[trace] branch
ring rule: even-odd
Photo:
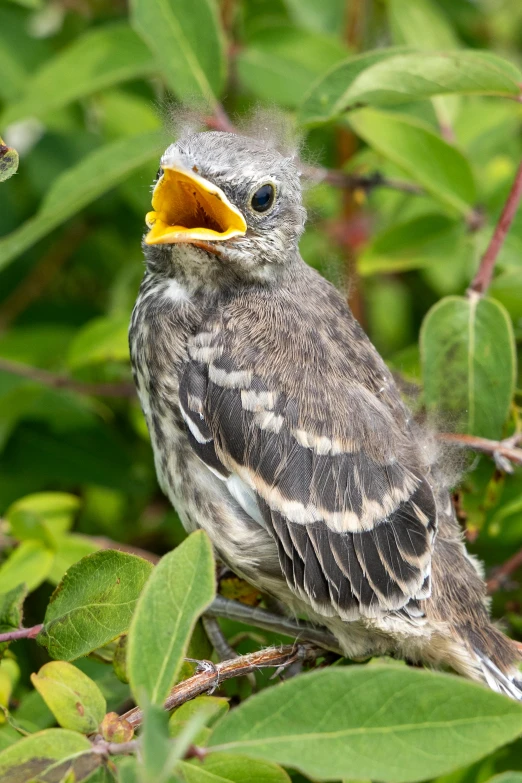
[[[328,630],[322,627],[317,627],[303,621],[272,613],[257,607],[252,607],[233,600],[228,599],[218,595],[204,614],[213,617],[221,617],[234,620],[261,628],[268,631],[279,633],[292,637],[297,637],[297,640],[320,646],[327,650],[342,654],[337,640]]]
[[[522,567],[522,549],[497,568],[493,570],[493,575],[487,581],[487,589],[489,594],[494,593],[505,585],[510,575],[517,570]]]
[[[200,695],[217,688],[221,682],[236,677],[244,676],[261,668],[285,668],[297,661],[313,661],[318,657],[324,654],[323,650],[310,647],[291,645],[287,645],[277,648],[269,648],[242,656],[220,663],[201,662],[202,669],[191,677],[179,683],[173,688],[164,704],[165,710],[169,711]],[[143,713],[138,706],[120,716],[135,728],[141,725],[143,718]]]
[[[68,376],[52,372],[0,357],[0,371],[6,372],[35,381],[51,388],[62,389],[68,389],[82,394],[111,397],[122,397],[131,398],[137,395],[133,383],[124,382],[118,383],[91,383],[78,381]]]
[[[137,754],[140,744],[139,740],[135,739],[127,742],[123,742],[119,743],[115,742],[109,742],[98,736],[92,743],[92,751],[97,754],[106,757],[110,755],[126,755]]]
[[[387,178],[379,172],[374,172],[367,175],[348,173],[338,169],[330,169],[302,164],[301,168],[304,175],[317,182],[325,182],[333,186],[352,190],[361,189],[367,193],[378,187],[385,187],[415,195],[424,195],[425,191],[421,186],[407,181],[391,178]]]
[[[518,169],[511,189],[489,244],[482,258],[477,272],[467,292],[468,298],[476,294],[483,297],[490,285],[496,260],[505,240],[508,231],[514,218],[522,196],[522,162]]]
[[[423,195],[425,192],[423,188],[413,183],[396,179],[390,179],[377,172],[367,175],[350,174],[340,170],[311,166],[301,162],[301,169],[304,175],[316,182],[325,182],[339,188],[356,189],[363,189],[366,193],[377,187],[385,187],[416,195]],[[214,110],[214,115],[204,117],[204,122],[209,129],[230,133],[238,133],[237,129],[228,116],[222,105],[218,104]]]
[[[472,450],[487,454],[494,458],[497,466],[505,472],[509,473],[513,472],[512,463],[522,466],[522,449],[516,448],[516,444],[520,441],[522,435],[516,435],[501,441],[490,440],[485,438],[465,434],[443,433],[438,433],[437,438],[444,442],[450,443],[458,447]]]
[[[39,624],[29,628],[23,628],[8,632],[0,634],[0,643],[19,640],[19,639],[30,638],[35,638],[43,628],[43,624]]]

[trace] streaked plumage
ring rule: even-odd
[[[385,364],[354,319],[340,294],[302,261],[297,246],[305,220],[295,162],[256,141],[220,132],[190,135],[165,152],[148,224],[154,226],[145,241],[147,269],[132,319],[130,338],[135,380],[152,439],[159,483],[178,511],[187,531],[201,526],[208,532],[220,557],[242,576],[333,631],[350,657],[389,652],[435,665],[444,664],[519,699],[522,693],[514,683],[517,647],[490,624],[481,570],[465,550],[446,488]],[[252,195],[267,182],[275,189],[274,205],[259,215],[250,207]],[[184,197],[182,226],[170,207]]]

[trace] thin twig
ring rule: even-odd
[[[269,648],[216,664],[205,664],[199,672],[175,686],[171,691],[164,705],[165,710],[169,711],[200,695],[216,688],[222,681],[242,676],[262,668],[275,668],[286,667],[298,660],[312,661],[323,654],[323,650],[307,646],[286,645],[278,648]],[[141,725],[143,718],[143,713],[138,706],[121,716],[135,728]]]
[[[365,175],[349,173],[339,169],[330,169],[302,164],[301,167],[302,174],[312,180],[318,182],[325,182],[333,186],[352,190],[361,189],[367,193],[378,187],[385,187],[400,191],[414,195],[424,195],[425,191],[421,186],[407,181],[386,177],[379,172],[375,172]]]
[[[498,456],[505,461],[500,466],[507,472],[509,472],[508,463],[513,463],[518,465],[522,465],[522,449],[514,447],[514,444],[517,439],[509,438],[502,441],[491,440],[481,437],[463,434],[445,433],[438,433],[437,438],[444,442],[450,443],[458,447],[472,450],[487,454],[498,460]]]
[[[40,383],[51,388],[62,389],[67,389],[84,394],[98,396],[131,398],[137,394],[134,385],[128,382],[114,383],[91,383],[78,381],[66,375],[55,373],[4,358],[0,358],[0,370]]]
[[[113,755],[129,755],[137,753],[140,743],[138,739],[134,739],[127,742],[118,743],[114,742],[109,742],[100,737],[96,737],[92,744],[92,751],[97,754],[104,756]]]
[[[304,176],[316,182],[326,182],[336,187],[347,189],[361,189],[368,192],[377,187],[385,187],[416,195],[425,195],[424,189],[417,184],[397,179],[384,177],[381,173],[377,172],[366,175],[347,173],[341,170],[312,166],[302,162],[301,169]],[[213,115],[204,118],[204,122],[209,129],[230,133],[238,133],[238,129],[234,125],[222,106],[218,103]]]
[[[492,576],[487,581],[487,585],[488,593],[491,594],[502,588],[506,583],[510,575],[517,570],[522,567],[522,549],[511,557],[503,564],[494,570]]]
[[[488,289],[492,279],[495,263],[517,210],[522,196],[522,162],[518,168],[513,184],[489,244],[482,258],[477,272],[467,292],[468,296],[476,295],[483,296]]]
[[[31,638],[35,638],[39,634],[43,627],[43,624],[39,624],[28,628],[23,628],[8,632],[2,633],[0,635],[0,643],[19,640],[20,639]]]
[[[204,117],[204,121],[208,128],[223,132],[232,133],[236,133],[238,132],[221,104],[216,104],[214,107],[214,111],[213,115]]]

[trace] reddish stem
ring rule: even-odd
[[[468,297],[474,293],[480,296],[485,294],[490,285],[496,260],[505,240],[507,234],[515,215],[522,197],[522,162],[518,169],[511,189],[489,244],[481,260],[477,273],[468,290]]]
[[[19,639],[28,638],[33,638],[37,636],[43,628],[43,624],[39,624],[29,628],[23,628],[13,631],[0,634],[0,643],[5,642],[14,641]]]
[[[512,439],[509,438],[504,441],[497,441],[471,435],[451,433],[438,433],[437,437],[439,440],[454,444],[457,446],[487,454],[491,456],[498,454],[515,464],[522,465],[522,449],[512,446]]]
[[[500,589],[506,582],[508,577],[517,570],[522,567],[522,550],[520,550],[494,571],[492,577],[487,582],[488,593],[491,594]]]
[[[52,388],[66,388],[83,394],[113,397],[134,397],[136,393],[134,385],[126,382],[116,383],[94,383],[78,381],[68,376],[51,372],[7,359],[0,358],[0,371],[9,373],[32,380]]]

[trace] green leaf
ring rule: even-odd
[[[87,738],[75,732],[62,729],[49,729],[23,738],[0,753],[0,778],[3,783],[31,783],[36,780],[51,780],[61,781],[69,774],[73,774],[72,779],[77,783],[87,779],[102,762],[101,756],[90,752],[91,744]],[[49,773],[53,777],[46,777]]]
[[[17,99],[23,90],[27,75],[26,70],[17,52],[16,42],[13,47],[13,40],[12,31],[9,22],[13,20],[11,15],[3,15],[0,19],[0,73],[2,73],[2,79],[0,82],[0,96],[4,102]]]
[[[488,52],[471,50],[442,53],[432,53],[426,52],[397,54],[397,49],[381,50],[373,65],[369,56],[365,55],[349,59],[334,68],[313,85],[300,110],[300,120],[306,124],[318,124],[330,121],[348,110],[367,105],[386,106],[401,104],[440,95],[460,94],[483,95],[518,98],[522,76],[516,67],[510,63]]]
[[[3,658],[0,662],[0,707],[7,709],[9,705],[13,692],[20,678],[20,669],[16,661],[12,658]],[[6,722],[6,715],[2,710],[0,713],[0,724]]]
[[[422,122],[409,116],[383,112],[375,109],[364,109],[350,114],[349,121],[355,132],[365,140],[370,146],[400,167],[404,171],[453,212],[466,215],[476,199],[476,190],[471,167],[464,155],[441,138]]]
[[[193,738],[192,743],[198,746],[205,746],[210,735],[211,731],[208,727],[214,724],[218,718],[227,713],[229,708],[228,699],[210,696],[200,696],[181,706],[170,716],[169,723],[169,735],[172,737],[177,737],[183,734],[189,722],[197,715],[205,723],[200,732]]]
[[[215,3],[210,0],[131,0],[131,20],[133,26],[154,53],[161,67],[164,78],[177,97],[189,100],[198,97],[212,102],[220,95],[225,79],[224,37],[221,30]]]
[[[144,783],[140,778],[138,766],[138,761],[136,757],[117,756],[114,760],[117,767],[118,777],[118,783]],[[173,783],[170,780],[169,783]]]
[[[113,550],[104,550],[87,556],[71,567],[51,597],[45,616],[43,629],[37,638],[47,649],[51,657],[71,660],[87,654],[109,642],[127,630],[140,593],[152,569],[150,563],[136,556]]]
[[[7,592],[25,582],[28,592],[30,592],[40,585],[45,579],[50,570],[53,559],[53,553],[40,542],[33,540],[22,542],[10,555],[0,568],[0,592]]]
[[[78,163],[59,176],[49,190],[37,214],[13,232],[0,240],[0,270],[21,253],[87,205],[124,180],[132,171],[146,163],[157,158],[164,147],[161,131],[125,138],[106,145],[89,154]]]
[[[48,663],[41,667],[38,673],[31,675],[31,682],[43,698],[55,717],[60,726],[85,734],[91,734],[96,732],[106,712],[106,701],[95,682],[76,667],[69,663],[62,661],[55,661]]]
[[[172,769],[173,764],[169,763],[171,754],[174,744],[170,739],[168,733],[168,713],[159,705],[152,704],[145,700],[142,706],[144,718],[141,736],[141,773],[139,777],[140,783],[163,783]]]
[[[27,589],[25,584],[20,584],[6,592],[0,593],[0,634],[10,632],[18,629],[22,626],[23,614],[23,604],[27,594]],[[0,659],[10,643],[3,641],[0,645]]]
[[[313,32],[318,31],[339,35],[342,30],[346,11],[346,5],[344,0],[322,0],[320,3],[315,0],[285,0],[285,4],[291,17],[295,23],[303,28]]]
[[[267,101],[273,101],[291,107],[297,107],[310,87],[311,81],[346,56],[346,48],[338,41],[327,36],[280,25],[264,28],[259,31],[237,55],[236,64],[238,75],[242,85],[252,92],[255,96]]]
[[[449,254],[454,254],[460,238],[464,235],[465,227],[459,222],[436,212],[415,217],[402,222],[397,222],[374,236],[359,256],[356,267],[362,276],[368,276],[384,272],[392,273],[425,267],[448,257]]]
[[[19,161],[18,154],[16,150],[6,145],[0,137],[0,182],[7,180],[15,174],[18,168]]]
[[[495,277],[489,289],[489,294],[504,306],[512,319],[515,323],[522,318],[522,269],[514,269],[509,269]]]
[[[494,776],[487,781],[487,783],[522,783],[522,772],[516,771],[508,771]]]
[[[180,768],[187,783],[253,783],[290,783],[290,777],[281,767],[268,761],[256,760],[243,756],[224,753],[217,753],[210,756],[202,763],[196,761],[191,763],[181,762]]]
[[[161,705],[174,683],[197,619],[214,598],[215,592],[214,560],[209,539],[203,531],[196,531],[173,551],[163,557],[155,569],[141,596],[130,627],[128,643],[128,673],[132,690],[138,702],[142,701],[143,692],[153,704]]]
[[[77,496],[67,493],[55,492],[33,493],[14,502],[8,509],[5,515],[10,524],[12,534],[19,540],[25,540],[36,539],[51,547],[55,544],[56,536],[66,532],[72,525],[74,518],[80,506],[80,500]]]
[[[94,319],[81,329],[71,344],[68,359],[68,364],[72,369],[97,363],[111,361],[125,362],[129,360],[128,334],[129,326],[129,317],[127,313],[119,316],[107,316]]]
[[[23,728],[31,733],[52,727],[55,723],[55,719],[40,695],[36,690],[32,689],[25,692],[20,698],[16,711],[16,721]]]
[[[388,0],[387,4],[389,21],[394,41],[398,44],[411,46],[424,51],[459,48],[459,41],[447,17],[438,5],[430,0],[415,0],[414,4],[406,0]]]
[[[514,391],[516,361],[514,337],[509,317],[502,305],[493,300],[451,296],[440,300],[428,313],[423,323],[420,336],[425,400],[428,409],[462,417],[460,424],[464,432],[489,438],[500,438]]]
[[[284,764],[319,779],[368,778],[391,783],[404,783],[430,778],[471,763],[516,737],[522,731],[522,705],[466,680],[447,675],[377,664],[326,669],[303,675],[256,694],[224,717],[217,725],[209,743],[209,749],[238,753]]]
[[[342,100],[346,86],[356,81],[357,77],[373,65],[382,61],[388,61],[393,57],[405,50],[401,48],[388,48],[375,50],[351,57],[338,65],[334,66],[328,73],[318,78],[311,86],[298,112],[298,119],[302,123],[308,125],[320,124],[340,116],[345,109]]]
[[[459,49],[460,43],[443,10],[433,0],[417,0],[413,4],[407,0],[388,0],[388,13],[392,34],[393,42],[400,45],[407,45],[424,52],[429,51]],[[451,127],[451,122],[458,110],[460,103],[458,96],[434,97],[433,102],[441,127]]]
[[[124,81],[145,76],[158,69],[150,52],[134,31],[125,23],[117,23],[89,30],[78,38],[68,47],[47,61],[33,77],[26,80],[26,86],[20,100],[7,108],[0,120],[4,127],[27,117],[42,116],[65,106],[71,102]]]
[[[55,585],[59,583],[70,568],[73,565],[84,557],[98,551],[101,547],[91,538],[81,534],[68,533],[57,537],[54,542],[54,559],[50,570],[46,580]]]
[[[177,724],[181,724],[185,723],[191,719],[195,713],[202,709],[207,713],[207,724],[212,725],[220,717],[227,713],[229,708],[229,704],[227,698],[205,695],[201,695],[187,702],[176,709],[170,717],[169,726],[171,737],[180,732],[173,733],[172,729]]]

